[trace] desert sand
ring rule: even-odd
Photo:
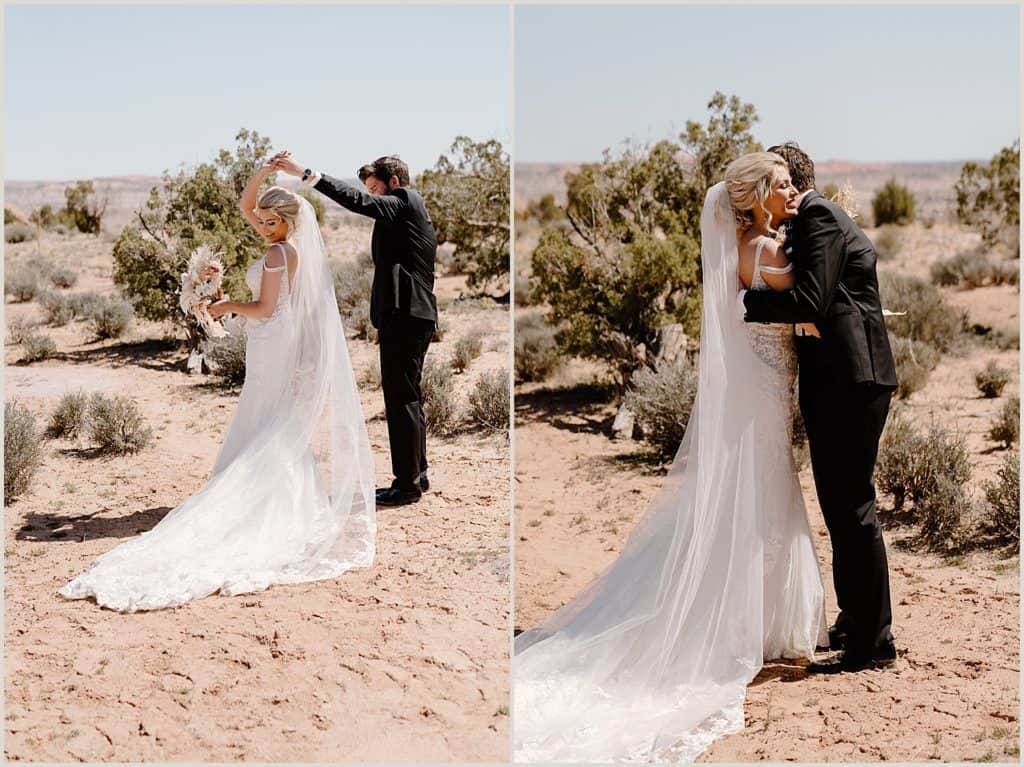
[[[85,443],[49,439],[31,492],[5,509],[5,758],[14,761],[274,761],[501,761],[508,754],[509,556],[509,445],[507,437],[463,430],[450,439],[429,438],[431,489],[419,504],[378,511],[377,561],[330,581],[278,587],[244,597],[213,596],[175,609],[125,615],[57,596],[57,589],[121,540],[148,529],[205,482],[237,398],[205,376],[189,376],[182,370],[185,352],[161,338],[174,328],[140,321],[124,339],[95,342],[85,323],[78,321],[61,328],[41,328],[57,341],[57,358],[29,365],[17,364],[21,349],[7,342],[5,396],[29,406],[42,426],[62,393],[79,389],[129,394],[138,402],[155,434],[154,443],[134,456],[96,458]],[[473,327],[485,332],[484,352],[455,382],[462,400],[479,373],[509,365],[508,307],[489,300],[459,303],[464,277],[440,278],[438,292],[447,333],[428,353],[446,361],[456,340]],[[73,291],[113,292],[109,237],[47,237],[41,244],[44,258],[76,267],[81,276]],[[382,395],[374,382],[376,347],[364,341],[348,341],[381,485],[391,480]],[[331,256],[350,259],[368,247],[368,227],[324,228]],[[6,247],[6,268],[35,258],[35,242]],[[6,304],[6,319],[42,315],[38,304]]]
[[[788,761],[1017,761],[1019,757],[1019,559],[981,550],[950,559],[913,548],[910,528],[889,526],[887,532],[898,659],[895,668],[829,677],[808,677],[801,662],[767,664],[747,690],[745,730],[714,743],[699,762]],[[609,439],[614,412],[600,365],[575,359],[543,383],[522,384],[516,387],[515,440],[515,578],[517,630],[532,627],[575,595],[614,559],[662,480],[666,467],[638,442]],[[964,435],[973,465],[973,489],[992,479],[1003,454],[985,435],[1007,396],[1019,393],[1019,352],[976,347],[962,356],[945,355],[925,386],[901,406],[919,424],[932,418]],[[943,222],[905,227],[900,252],[884,266],[927,278],[929,263],[978,244],[977,235]],[[970,321],[1005,331],[1018,331],[1020,292],[1011,285],[968,290],[942,289],[950,303],[967,310]],[[833,620],[837,611],[831,583],[831,551],[808,466],[799,474],[827,593],[827,615]],[[991,359],[1013,372],[1011,382],[999,399],[981,399],[973,375]],[[517,266],[532,248],[530,240],[517,244]],[[891,506],[891,499],[881,497],[882,507]]]

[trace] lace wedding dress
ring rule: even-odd
[[[628,762],[693,760],[718,737],[742,729],[745,689],[767,658],[809,657],[824,634],[823,589],[790,446],[791,401],[796,362],[791,326],[744,324],[736,302],[740,285],[734,219],[723,183],[709,190],[702,216],[703,310],[697,396],[684,438],[668,476],[616,561],[587,588],[539,627],[518,636],[513,664],[514,761]],[[752,289],[768,288],[760,278]]]
[[[238,404],[209,480],[202,488],[169,513],[152,529],[102,555],[90,569],[59,590],[62,596],[73,599],[92,597],[102,606],[124,612],[170,607],[217,592],[227,595],[255,592],[271,585],[332,578],[353,567],[372,565],[375,547],[374,467],[355,381],[347,351],[322,240],[310,204],[303,200],[298,222],[290,240],[299,256],[293,281],[283,265],[278,303],[269,319],[247,321],[246,376]],[[265,262],[265,257],[248,267],[245,280],[258,300]]]

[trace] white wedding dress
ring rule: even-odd
[[[172,607],[217,592],[228,595],[259,591],[271,585],[333,578],[349,569],[372,564],[375,550],[374,465],[320,233],[311,206],[304,200],[291,241],[299,257],[293,281],[284,265],[278,302],[271,318],[247,321],[246,376],[238,404],[209,480],[202,488],[170,512],[154,528],[102,555],[91,568],[59,591],[69,599],[93,597],[99,605],[124,612]],[[246,272],[247,283],[258,300],[265,259],[253,263]]]
[[[616,561],[586,589],[537,628],[518,636],[513,664],[514,760],[536,762],[605,762],[692,761],[717,738],[742,729],[745,689],[767,659],[809,657],[824,634],[823,588],[791,449],[791,399],[796,365],[792,325],[745,325],[737,305],[739,282],[735,224],[724,183],[708,191],[702,216],[703,310],[697,398],[684,438],[669,474]],[[752,289],[767,289],[762,279]]]

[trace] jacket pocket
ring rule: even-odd
[[[856,383],[874,380],[871,358],[865,322],[859,311],[852,306],[827,318],[822,329],[823,340],[827,343],[830,361],[840,375]]]

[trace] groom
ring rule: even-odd
[[[424,359],[437,323],[436,297],[433,292],[437,236],[422,197],[409,187],[409,167],[397,157],[384,156],[360,168],[358,175],[366,190],[293,162],[288,152],[280,152],[271,160],[275,168],[297,177],[348,210],[375,219],[370,243],[374,269],[370,301],[370,322],[379,332],[381,375],[394,479],[390,487],[376,490],[377,505],[396,506],[416,502],[427,489],[426,428],[422,402],[421,381]]]
[[[880,439],[897,379],[880,302],[874,248],[866,236],[840,207],[815,191],[814,164],[794,143],[769,148],[786,159],[794,186],[802,193],[798,214],[788,229],[784,250],[796,269],[796,283],[791,291],[744,291],[742,298],[747,322],[816,323],[822,337],[798,336],[796,342],[799,370],[799,401],[806,428],[816,490],[833,549],[833,580],[840,612],[835,624],[829,630],[830,648],[843,651],[831,658],[808,665],[809,673],[836,673],[890,665],[897,656],[891,632],[892,617],[886,549],[877,515],[873,475]]]

